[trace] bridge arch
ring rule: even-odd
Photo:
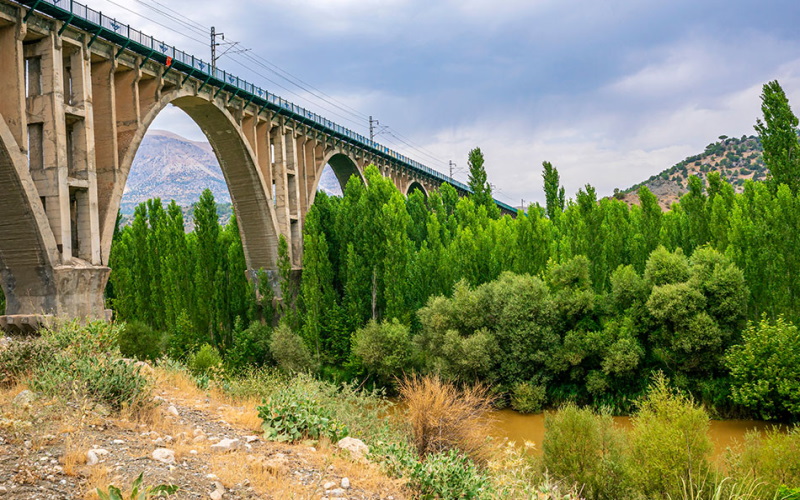
[[[409,184],[407,189],[405,195],[408,196],[415,190],[420,190],[423,194],[426,199],[428,198],[428,192],[424,185],[418,181],[414,180]]]
[[[248,269],[272,269],[277,259],[278,228],[272,202],[268,198],[267,185],[257,165],[256,156],[235,118],[227,108],[216,101],[200,97],[187,90],[176,90],[164,94],[146,110],[142,110],[140,124],[132,134],[123,135],[119,140],[119,166],[120,178],[114,184],[110,195],[99,197],[106,200],[107,207],[100,206],[103,233],[102,244],[103,261],[107,263],[110,252],[111,239],[116,221],[116,214],[120,206],[125,185],[137,151],[143,140],[147,130],[161,111],[171,104],[185,112],[198,126],[206,136],[218,160],[231,196],[239,227]]]
[[[309,194],[309,205],[313,204],[319,185],[322,174],[326,166],[330,166],[336,176],[343,193],[349,179],[354,175],[361,180],[362,183],[366,183],[362,169],[357,161],[345,153],[338,150],[328,150],[316,168],[314,182]]]

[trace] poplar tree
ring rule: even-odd
[[[469,170],[469,179],[468,184],[472,192],[471,197],[477,206],[482,206],[486,207],[487,213],[491,218],[498,218],[500,214],[499,209],[494,202],[491,186],[488,182],[487,175],[484,165],[485,160],[482,152],[478,146],[469,152],[468,162]]]
[[[193,242],[193,255],[195,263],[195,282],[196,290],[195,297],[194,320],[197,331],[204,337],[205,341],[216,343],[218,340],[215,334],[214,315],[215,299],[215,282],[220,261],[219,242],[220,229],[216,207],[213,195],[210,189],[204,189],[194,209],[194,220],[195,226]]]
[[[331,266],[327,241],[324,231],[322,230],[319,211],[313,205],[306,216],[304,231],[304,242],[303,265],[301,288],[305,313],[303,333],[307,344],[313,348],[317,357],[321,356],[326,343],[326,315],[334,308],[335,298],[333,284],[333,270]],[[343,346],[327,344],[329,348],[341,351]],[[342,352],[336,352],[337,358]]]
[[[777,192],[777,185],[786,184],[795,195],[800,187],[800,147],[797,134],[798,119],[792,111],[785,93],[777,81],[771,81],[764,85],[761,97],[764,120],[758,119],[755,128],[759,135],[763,149],[764,162],[770,171],[770,185],[773,193]]]
[[[560,177],[556,168],[548,161],[543,161],[543,171],[542,175],[544,183],[544,188],[546,200],[546,210],[548,218],[552,220],[556,220],[557,216],[565,210],[565,190],[560,184]]]

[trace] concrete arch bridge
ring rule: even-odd
[[[6,297],[6,315],[0,318],[0,327],[24,329],[34,325],[42,315],[91,318],[104,316],[103,293],[110,271],[107,266],[116,217],[132,161],[150,123],[170,103],[185,111],[203,130],[215,152],[229,188],[240,228],[248,269],[276,269],[278,235],[286,236],[294,267],[302,263],[302,228],[305,215],[313,201],[322,170],[329,163],[342,184],[372,163],[405,194],[413,187],[429,191],[448,181],[463,195],[469,187],[364,137],[221,70],[211,68],[205,62],[71,0],[0,0],[0,256],[0,282]],[[504,212],[515,213],[512,207],[498,202]]]

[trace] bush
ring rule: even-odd
[[[102,321],[97,321],[81,326],[76,320],[59,326],[53,329],[45,329],[40,332],[41,338],[55,350],[63,350],[77,357],[88,356],[98,353],[107,353],[116,351],[118,347],[118,340],[124,324],[109,323]]]
[[[484,385],[476,385],[460,390],[452,384],[443,381],[437,376],[420,377],[415,375],[403,379],[400,385],[400,395],[406,406],[406,416],[412,430],[413,441],[420,456],[425,456],[455,449],[467,454],[471,458],[480,463],[485,463],[490,454],[486,439],[491,426],[489,414],[493,399]]]
[[[750,409],[764,419],[770,419],[789,416],[797,418],[800,414],[800,332],[797,327],[779,317],[774,323],[764,317],[757,325],[751,324],[743,333],[743,344],[732,346],[728,351],[725,361],[733,379],[731,389],[733,401]]]
[[[769,494],[774,493],[780,486],[785,485],[796,487],[800,484],[800,427],[794,426],[790,431],[785,432],[779,428],[773,427],[765,432],[753,431],[747,433],[743,444],[734,449],[729,449],[726,458],[727,465],[732,473],[738,477],[755,477],[766,486]]]
[[[195,375],[206,375],[213,367],[219,367],[222,363],[222,359],[217,349],[208,344],[203,344],[199,350],[190,357],[188,364],[190,371]]]
[[[125,357],[134,357],[140,360],[147,360],[152,361],[160,357],[162,353],[162,336],[147,325],[140,322],[132,322],[124,325],[119,334],[118,342],[120,351]]]
[[[677,393],[669,387],[666,379],[660,372],[655,378],[646,398],[640,402],[638,410],[632,419],[631,444],[631,458],[636,467],[632,472],[635,482],[647,498],[675,498],[681,496],[681,484],[691,486],[708,475],[710,470],[709,457],[712,447],[708,434],[709,418],[705,410],[697,405],[688,397]]]
[[[455,449],[449,450],[430,455],[415,464],[410,473],[410,486],[419,493],[419,498],[426,499],[470,499],[491,498],[489,479],[481,473],[470,458]]]
[[[259,416],[263,422],[262,427],[266,438],[274,441],[293,442],[308,438],[317,439],[324,436],[335,442],[348,435],[348,429],[332,417],[330,410],[324,407],[308,392],[299,387],[292,385],[284,388],[275,393],[261,406],[257,408]]]
[[[407,326],[400,324],[396,319],[389,323],[378,323],[373,320],[353,334],[352,341],[352,354],[357,363],[384,385],[392,381],[392,377],[400,376],[409,365],[411,354],[410,334]]]
[[[78,358],[62,352],[53,356],[51,360],[34,371],[30,384],[33,390],[51,396],[68,396],[77,395],[87,397],[99,403],[107,405],[116,412],[124,407],[136,407],[144,404],[149,400],[151,388],[149,382],[140,372],[140,367],[107,354]]]
[[[39,367],[42,363],[51,358],[52,354],[52,348],[44,339],[40,339],[21,340],[11,343],[8,348],[0,352],[0,385],[5,386],[10,386],[17,383],[29,373]]]
[[[530,382],[518,382],[512,387],[511,402],[511,407],[515,410],[522,413],[539,413],[546,401],[546,387],[542,384],[534,384]]]
[[[236,331],[233,335],[233,344],[227,351],[225,356],[226,366],[233,370],[241,370],[250,367],[255,367],[274,364],[274,360],[270,351],[270,344],[272,336],[272,328],[259,322],[253,322],[248,328],[242,331]]]
[[[296,334],[286,325],[281,325],[273,332],[270,344],[270,349],[272,356],[280,368],[288,372],[300,372],[309,371],[313,368],[314,364],[309,350],[300,336]]]
[[[555,413],[545,417],[545,431],[543,443],[543,461],[548,471],[568,483],[576,483],[579,490],[589,499],[614,499],[626,497],[630,486],[629,476],[626,471],[626,450],[624,444],[624,434],[616,426],[611,415],[597,415],[589,409],[581,409],[570,403]]]

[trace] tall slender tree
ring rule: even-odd
[[[548,161],[543,161],[543,171],[542,175],[544,183],[544,188],[546,200],[546,211],[549,218],[554,221],[565,209],[565,190],[560,184],[560,177],[556,168]]]
[[[477,206],[482,206],[486,207],[487,213],[491,218],[498,218],[500,214],[499,209],[494,202],[492,195],[492,190],[487,178],[487,175],[484,164],[485,162],[484,155],[478,146],[469,152],[468,162],[469,170],[469,179],[468,183],[472,193],[471,197]]]
[[[760,137],[763,150],[763,156],[765,164],[769,168],[771,176],[770,184],[773,193],[777,191],[777,186],[781,184],[787,184],[793,193],[798,193],[800,189],[800,147],[797,134],[798,119],[792,111],[785,93],[777,81],[771,81],[764,85],[761,97],[764,120],[758,119],[755,128]]]

